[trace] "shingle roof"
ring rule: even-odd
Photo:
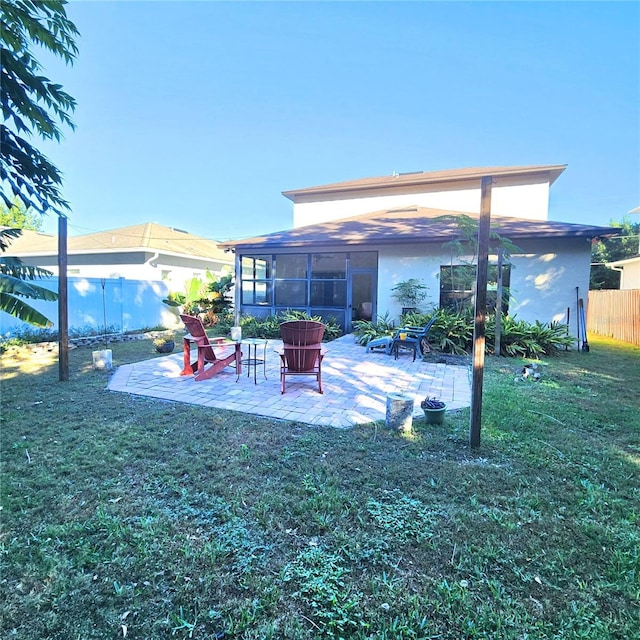
[[[23,230],[19,237],[10,239],[6,255],[17,256],[34,253],[47,255],[57,253],[57,236],[29,230]],[[9,227],[0,227],[0,228],[5,229]]]
[[[495,178],[511,176],[527,176],[540,175],[546,178],[552,184],[568,165],[538,165],[503,167],[486,167],[445,170],[426,172],[395,173],[387,176],[366,178],[286,191],[282,192],[284,196],[295,202],[300,197],[343,192],[393,188],[470,180],[479,180],[484,176],[491,176]]]
[[[220,243],[220,247],[270,249],[289,247],[300,247],[309,248],[324,245],[381,245],[415,243],[441,243],[461,236],[456,221],[456,217],[463,216],[478,220],[478,214],[413,206],[378,211],[368,214],[305,226],[256,237]],[[492,220],[492,228],[501,235],[514,241],[520,238],[545,238],[592,237],[617,234],[619,230],[615,228],[512,217],[494,216]]]
[[[145,223],[126,227],[77,236],[69,236],[66,248],[70,254],[127,252],[136,251],[157,251],[161,253],[211,259],[229,262],[229,257],[219,248],[217,243],[181,230],[153,223]],[[47,255],[57,253],[57,236],[32,232],[23,232],[22,236],[11,243],[8,253],[21,256],[34,255]]]

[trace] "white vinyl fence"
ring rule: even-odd
[[[92,332],[103,333],[106,319],[107,332],[123,332],[159,326],[172,327],[177,323],[177,314],[162,302],[169,292],[167,285],[161,281],[128,280],[123,278],[111,279],[68,277],[68,322],[70,334],[87,335]],[[58,327],[58,303],[35,300],[25,300],[53,322],[53,330]],[[0,312],[0,333],[4,337],[26,327],[37,329],[22,322],[4,312]],[[34,282],[53,291],[58,291],[58,277],[52,277]]]

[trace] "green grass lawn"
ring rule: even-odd
[[[523,362],[489,358],[485,375],[482,447],[473,453],[468,447],[468,410],[449,416],[441,427],[415,420],[412,437],[387,432],[381,423],[337,430],[106,392],[107,372],[92,371],[90,349],[72,351],[70,382],[58,382],[57,361],[50,354],[6,353],[0,359],[2,386],[1,637],[25,639],[289,638],[424,639],[640,639],[640,349],[591,337],[591,353],[569,352],[543,362],[541,382],[514,382]],[[113,345],[114,365],[156,356],[149,341]]]

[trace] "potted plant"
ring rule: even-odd
[[[430,398],[428,395],[421,403],[421,407],[425,414],[426,420],[428,424],[442,424],[444,421],[444,417],[446,410],[446,404],[436,398]]]
[[[173,335],[168,336],[162,336],[154,339],[153,344],[155,348],[158,353],[171,353],[175,347],[175,343]]]
[[[402,313],[403,315],[412,311],[416,311],[421,303],[426,299],[428,287],[424,283],[423,279],[410,278],[410,279],[397,283],[392,289],[392,295],[402,306]]]

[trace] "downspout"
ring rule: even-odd
[[[156,253],[143,263],[143,266],[153,266],[152,262],[157,260],[159,256],[159,252],[157,250]]]
[[[613,264],[609,263],[605,263],[605,266],[620,273],[621,274],[620,279],[620,285],[622,285],[623,278],[624,266],[614,266]]]

